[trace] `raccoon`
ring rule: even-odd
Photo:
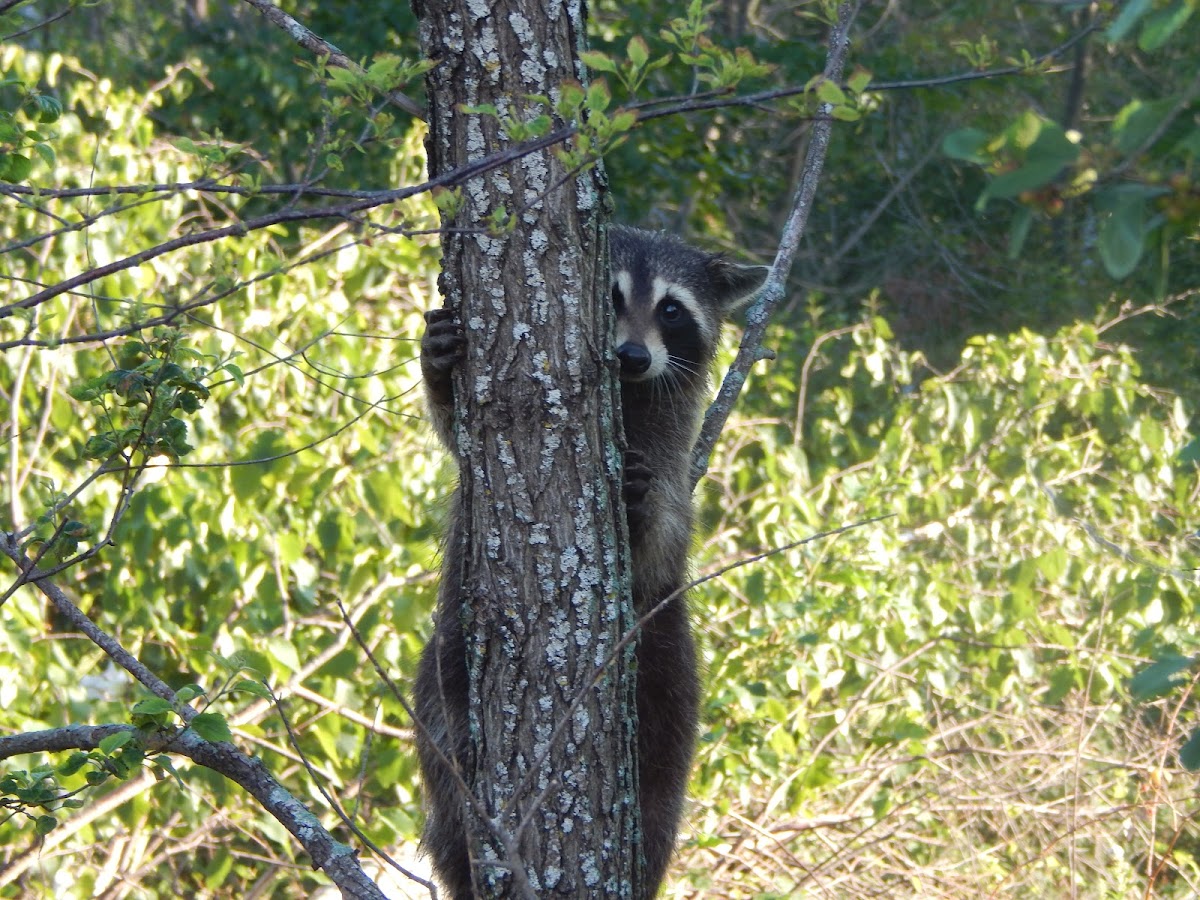
[[[655,611],[643,625],[637,643],[638,787],[646,868],[645,890],[638,900],[655,897],[674,847],[694,746],[700,695],[695,651],[681,587],[687,583],[693,512],[689,473],[690,457],[708,395],[709,373],[723,321],[752,297],[766,278],[767,268],[740,266],[692,247],[671,235],[612,225],[609,230],[610,263],[626,449],[623,489],[631,541],[634,605],[639,618]],[[427,819],[423,841],[452,900],[469,900],[474,896],[458,778],[443,760],[453,761],[468,787],[474,775],[468,737],[466,655],[457,594],[445,586],[462,583],[462,563],[448,550],[444,560],[434,636],[423,652],[414,686],[414,711],[425,727],[418,730],[417,748],[426,791]],[[462,359],[466,338],[448,309],[429,312],[420,357],[431,416],[442,440],[450,447],[453,412],[452,369]],[[453,535],[461,526],[455,501],[447,549],[460,545]]]

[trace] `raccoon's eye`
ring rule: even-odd
[[[684,313],[683,308],[676,302],[670,300],[666,300],[659,306],[659,317],[664,324],[670,325],[679,323],[683,319]]]
[[[612,299],[614,310],[619,313],[624,309],[625,301],[619,286],[615,283],[612,288]]]

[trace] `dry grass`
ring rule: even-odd
[[[842,738],[824,748],[834,763],[828,784],[808,793],[799,814],[786,814],[770,799],[781,785],[763,785],[747,800],[734,800],[727,812],[697,810],[695,835],[682,850],[671,898],[932,898],[960,900],[995,897],[1065,898],[1190,897],[1200,895],[1200,872],[1193,855],[1199,842],[1195,776],[1178,767],[1179,735],[1175,708],[1148,707],[1149,715],[1131,715],[1113,706],[1084,705],[1077,696],[1074,704],[1017,711],[972,709],[936,710],[931,732],[915,753],[911,740],[857,750],[847,735],[857,735],[854,722],[843,722]]]

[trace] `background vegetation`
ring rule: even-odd
[[[866,90],[833,97],[839,123],[789,302],[770,335],[778,357],[755,373],[703,489],[705,527],[693,604],[708,667],[704,731],[687,830],[670,897],[1191,897],[1200,889],[1195,684],[1196,622],[1200,186],[1200,37],[1189,1],[998,6],[952,0],[861,9],[850,58],[873,79]],[[0,345],[2,530],[21,534],[82,608],[175,689],[196,684],[246,748],[345,838],[318,784],[380,845],[410,857],[421,814],[408,721],[345,627],[339,601],[377,658],[404,684],[428,630],[441,510],[452,476],[422,418],[415,359],[421,312],[436,305],[436,211],[429,197],[188,244],[205,230],[302,207],[321,189],[330,203],[423,181],[422,128],[361,84],[330,73],[247,6],[194,2],[154,6],[116,1],[74,7],[0,2]],[[129,759],[115,746],[70,769],[64,756],[12,757],[0,773],[0,897],[309,896],[327,882],[256,802],[204,767]],[[606,157],[620,220],[659,226],[767,263],[800,170],[813,92],[648,120]],[[618,103],[705,92],[704,41],[745,48],[771,71],[749,67],[738,94],[802,87],[821,69],[828,11],[820,4],[731,2],[709,6],[684,47],[688,10],[647,3],[595,4],[593,47],[623,62],[639,37],[657,62],[633,96],[610,74]],[[26,586],[0,605],[0,736],[74,724],[128,723],[147,694]],[[293,2],[280,5],[392,85],[415,73],[379,55],[417,56],[408,5]],[[172,240],[178,248],[25,309],[20,303],[43,288]],[[726,566],[819,532],[884,515],[885,519],[733,569]],[[270,682],[286,716],[245,681]]]

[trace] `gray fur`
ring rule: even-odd
[[[613,225],[609,231],[613,289],[622,288],[617,318],[624,429],[627,441],[625,489],[632,548],[634,604],[640,618],[657,609],[643,626],[637,646],[639,793],[646,864],[646,884],[635,900],[646,900],[656,895],[672,853],[686,790],[697,728],[700,690],[694,647],[683,594],[672,597],[687,582],[693,511],[687,467],[709,390],[709,373],[722,321],[751,298],[764,279],[767,269],[739,266],[694,248],[669,235]],[[462,583],[462,562],[455,554],[462,526],[456,494],[447,538],[434,637],[423,653],[414,688],[414,710],[426,727],[418,730],[417,747],[425,783],[427,814],[424,842],[452,900],[468,900],[475,896],[462,818],[463,803],[457,778],[442,758],[449,760],[469,787],[474,777],[467,728],[467,671],[458,592],[448,587]],[[429,312],[420,355],[430,410],[438,434],[450,448],[453,413],[452,368],[463,356],[466,338],[448,310]],[[671,322],[670,305],[687,313],[684,321]]]

